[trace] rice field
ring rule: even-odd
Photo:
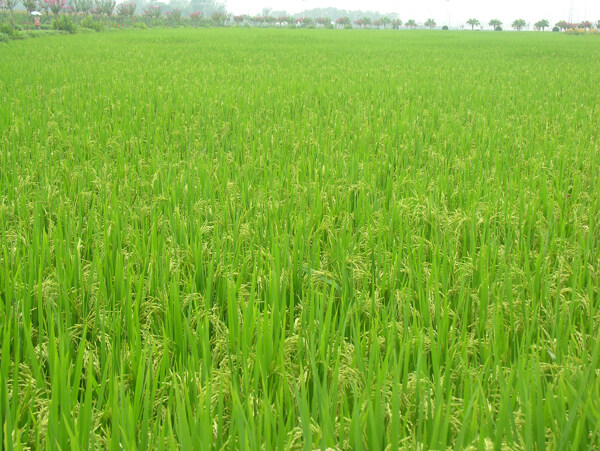
[[[114,32],[18,41],[0,47],[0,447],[7,449],[326,449],[347,450],[440,449],[599,449],[600,433],[600,39],[545,33],[502,33],[223,29],[197,30],[179,29]]]

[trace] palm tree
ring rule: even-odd
[[[518,31],[521,31],[526,25],[526,24],[525,20],[521,19],[516,19],[512,24],[512,28]]]
[[[466,23],[472,27],[472,29],[473,31],[475,26],[479,26],[480,24],[479,20],[474,18],[468,19]]]
[[[534,24],[535,29],[538,30],[544,31],[545,27],[549,27],[549,21],[545,19],[539,21]]]
[[[391,23],[391,19],[386,16],[385,16],[381,18],[381,22],[382,22],[384,30],[387,26],[387,25]]]
[[[503,23],[500,20],[496,19],[492,19],[491,21],[490,19],[489,26],[491,27],[495,30],[500,27],[501,27]]]
[[[412,28],[410,29],[417,27],[417,24],[415,20],[411,19],[407,21],[405,25],[409,28]]]
[[[559,29],[563,31],[568,29],[569,28],[569,24],[567,21],[563,20],[562,20],[558,22],[557,22],[555,26],[559,28]]]
[[[431,29],[436,26],[436,24],[435,20],[430,18],[429,20],[428,18],[424,25],[430,28]]]

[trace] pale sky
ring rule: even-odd
[[[504,22],[506,29],[516,18],[522,18],[532,24],[541,19],[548,19],[552,25],[561,19],[569,20],[570,14],[574,22],[585,20],[600,21],[600,0],[435,0],[281,0],[226,0],[227,10],[236,14],[259,14],[264,6],[277,10],[285,10],[292,14],[307,9],[319,7],[335,7],[340,9],[353,10],[357,9],[375,11],[383,13],[398,13],[401,20],[414,19],[421,22],[431,17],[440,25],[447,24],[450,16],[450,24],[455,27],[462,24],[471,17],[477,18],[483,25],[496,18]]]

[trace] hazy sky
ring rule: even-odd
[[[423,21],[430,17],[435,19],[439,25],[446,24],[450,14],[450,22],[454,27],[463,24],[469,17],[474,17],[486,24],[490,19],[497,18],[507,24],[518,18],[522,18],[531,23],[544,18],[549,20],[553,24],[557,21],[563,19],[568,20],[572,6],[572,21],[580,21],[586,19],[595,21],[600,20],[600,0],[441,0],[366,0],[226,0],[228,10],[234,13],[257,14],[261,12],[263,7],[268,7],[278,10],[285,10],[292,14],[305,9],[319,7],[333,7],[352,10],[357,9],[376,11],[386,13],[397,12],[402,20],[412,19]]]

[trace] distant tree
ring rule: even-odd
[[[182,10],[178,8],[175,8],[170,11],[165,11],[164,15],[168,20],[171,25],[176,25],[180,24],[182,15]]]
[[[201,12],[201,16],[205,18],[210,18],[211,14],[216,11],[222,12],[226,12],[225,4],[220,2],[216,0],[190,0],[185,9],[190,11]],[[182,5],[183,7],[188,1],[184,1]],[[155,0],[149,0],[152,2]]]
[[[380,19],[385,30],[386,27],[387,29],[387,24],[388,26],[391,22],[391,19],[389,17],[385,16]]]
[[[145,7],[143,11],[143,16],[149,19],[155,19],[159,18],[161,13],[161,9],[159,5],[152,5],[150,4]]]
[[[500,20],[496,19],[492,19],[488,24],[491,28],[495,30],[496,28],[501,27],[503,23]]]
[[[131,1],[127,2],[121,3],[117,5],[117,15],[124,18],[125,17],[132,17],[134,14],[137,6],[135,2]]]
[[[579,28],[588,29],[594,28],[592,27],[594,26],[593,23],[590,21],[584,21],[578,24]]]
[[[363,26],[364,27],[370,27],[372,23],[371,18],[366,16],[362,18]]]
[[[351,22],[349,18],[347,17],[340,17],[335,21],[336,27],[338,27],[343,28],[349,25],[350,25]]]
[[[38,7],[38,5],[37,0],[23,0],[22,2],[28,13],[29,14],[33,11],[35,11]]]
[[[544,31],[545,29],[545,28],[549,27],[549,21],[545,19],[544,19],[535,23],[534,26],[536,30]]]
[[[381,19],[377,19],[373,21],[373,25],[377,28],[380,28],[383,24],[382,20]]]
[[[111,17],[115,9],[116,5],[116,0],[95,0],[95,8],[100,15],[104,14],[109,17]]]
[[[557,22],[555,26],[559,28],[559,29],[563,31],[568,29],[570,27],[568,22],[564,20],[560,20],[562,21]]]
[[[415,20],[411,19],[407,21],[405,25],[409,28],[412,29],[417,27],[417,24]]]
[[[391,25],[393,29],[397,30],[398,29],[402,26],[403,23],[402,22],[400,19],[395,19],[391,21]]]
[[[526,24],[525,20],[521,19],[518,19],[512,22],[512,28],[518,31],[521,31],[526,25]]]
[[[210,19],[211,23],[217,26],[225,26],[229,19],[229,15],[225,12],[219,11],[212,11]]]
[[[314,21],[312,18],[308,17],[304,17],[301,22],[304,27],[309,27],[314,26]]]
[[[424,24],[426,26],[430,29],[434,28],[436,25],[436,23],[434,19],[429,18]]]
[[[315,18],[315,22],[318,26],[322,27],[325,27],[331,24],[331,19],[324,17],[320,17],[316,19]]]
[[[55,18],[56,18],[66,5],[65,1],[63,0],[44,0],[45,6],[46,4],[46,9],[48,9],[54,14]]]
[[[277,22],[279,26],[288,25],[292,22],[292,19],[290,17],[286,16],[279,16],[278,18],[277,16],[276,22]]]
[[[472,27],[472,29],[473,31],[475,26],[479,26],[480,24],[479,20],[474,18],[473,18],[466,20],[466,23]]]
[[[93,8],[94,4],[93,0],[71,0],[70,3],[71,8],[74,12],[84,14],[89,14]]]
[[[14,14],[13,11],[16,6],[17,6],[18,2],[18,0],[2,0],[0,3],[1,7],[7,11],[12,15]]]

